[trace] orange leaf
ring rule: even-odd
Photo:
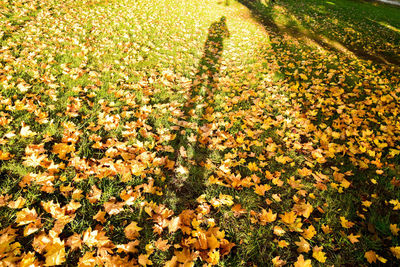
[[[148,259],[149,255],[144,254],[140,254],[142,255],[139,255],[138,260],[139,264],[143,266],[152,265],[152,261],[151,261]]]
[[[235,216],[237,217],[241,215],[242,214],[246,213],[246,210],[244,209],[242,209],[241,204],[235,204],[232,208],[231,210],[233,211]]]
[[[128,253],[128,252],[132,253],[136,253],[139,251],[135,247],[139,245],[139,240],[134,240],[136,241],[132,241],[126,244],[124,244],[116,245],[117,251],[120,252],[124,252]]]
[[[124,232],[127,238],[132,240],[138,238],[140,234],[139,233],[140,230],[141,232],[142,228],[137,226],[137,223],[133,221],[124,229]]]
[[[270,223],[276,220],[277,215],[275,212],[275,215],[271,209],[268,210],[268,212],[264,209],[263,208],[259,218],[261,226],[262,225],[267,225],[265,224]]]
[[[155,243],[155,247],[158,249],[162,251],[164,251],[168,250],[171,245],[168,244],[168,240],[162,240],[160,237]]]
[[[356,235],[350,234],[351,235],[347,236],[351,243],[353,244],[360,241],[357,239],[360,238],[360,235]]]
[[[302,237],[300,237],[300,241],[299,242],[295,242],[295,243],[298,247],[297,251],[300,253],[304,252],[307,253],[309,252],[310,248],[310,244]]]
[[[370,263],[374,262],[375,263],[377,259],[377,255],[374,251],[370,250],[371,251],[367,251],[364,256],[367,260]]]
[[[302,176],[304,177],[312,174],[312,171],[310,169],[303,167],[305,168],[299,169],[298,168],[298,173]]]
[[[69,145],[65,143],[56,143],[58,144],[54,144],[52,152],[58,155],[60,159],[65,159],[66,155],[67,154],[75,151],[75,149],[74,145]]]
[[[99,210],[97,214],[93,216],[93,220],[94,219],[102,223],[105,223],[106,221],[105,217],[104,217],[106,214],[106,212]]]
[[[283,248],[288,246],[290,244],[288,242],[284,240],[280,240],[278,243],[278,247]]]
[[[8,160],[12,158],[14,156],[12,155],[8,152],[4,152],[0,150],[0,160]]]

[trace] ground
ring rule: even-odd
[[[378,265],[398,266],[400,257],[400,69],[400,8],[375,2],[351,1],[283,0],[269,1],[167,0],[5,0],[0,5],[0,266],[97,266],[147,266],[209,265],[228,266],[357,266]]]

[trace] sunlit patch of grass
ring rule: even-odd
[[[388,178],[398,176],[398,168],[385,165],[377,171],[372,162],[376,156],[393,165],[398,161],[393,140],[383,149],[384,140],[396,137],[397,131],[381,110],[397,110],[397,80],[392,69],[323,49],[318,41],[306,42],[317,34],[323,34],[336,41],[350,33],[357,33],[352,40],[370,42],[372,49],[380,49],[384,41],[391,46],[384,52],[393,53],[396,41],[387,25],[397,28],[396,18],[383,19],[383,14],[392,13],[392,8],[383,7],[374,12],[374,19],[388,24],[367,25],[359,14],[350,26],[335,11],[346,3],[356,10],[370,10],[371,5],[340,0],[324,3],[309,0],[307,8],[292,9],[304,5],[301,1],[256,2],[265,20],[255,18],[247,8],[235,1],[160,1],[45,1],[7,2],[7,12],[0,25],[2,31],[0,65],[0,132],[1,144],[0,231],[9,226],[17,229],[18,241],[29,245],[20,248],[25,253],[34,251],[33,241],[42,233],[51,238],[58,236],[65,245],[67,265],[76,265],[86,252],[98,253],[99,265],[105,264],[104,253],[125,260],[146,256],[157,266],[162,265],[185,247],[202,256],[202,261],[210,263],[208,245],[196,243],[205,231],[220,229],[227,241],[235,243],[231,253],[220,257],[214,265],[225,266],[268,265],[277,256],[291,265],[301,253],[314,264],[365,265],[364,252],[373,250],[386,259],[394,259],[388,248],[399,244],[389,226],[399,218],[388,201],[400,198],[395,182]],[[23,237],[24,226],[15,221],[23,208],[34,209],[43,224],[37,232]],[[225,16],[229,37],[219,37],[220,51],[210,52],[210,31]],[[45,159],[38,164],[25,162],[31,144],[44,144]],[[114,244],[106,248],[89,246],[88,229],[105,235]],[[45,189],[39,180],[33,180],[22,189],[18,183],[29,174],[50,174],[54,176]],[[306,239],[310,244],[310,252],[299,252],[296,243],[310,225],[315,226],[316,234]],[[184,233],[182,223],[175,230],[172,221],[189,210],[195,214]],[[76,216],[58,233],[53,227],[62,214],[56,205],[67,209],[64,216]],[[282,215],[293,211],[302,225],[299,230],[282,221]],[[113,245],[123,245],[135,240],[140,241],[135,252],[121,252]],[[72,251],[68,240],[75,233],[84,240],[81,249]],[[141,229],[136,237],[129,239],[125,229],[132,222],[136,222]],[[277,218],[268,223],[261,223],[260,213],[270,209]],[[322,246],[327,259],[324,263],[313,256],[312,248]],[[307,217],[297,205],[303,201],[313,208]],[[163,251],[154,247],[159,238],[172,246]],[[60,143],[71,150],[65,155],[53,148]],[[341,223],[341,216],[356,224],[348,230]],[[285,30],[282,35],[270,30],[271,22]],[[360,159],[369,159],[368,172],[358,165]],[[21,207],[13,208],[13,204],[21,196],[27,201]],[[36,251],[34,255],[44,263],[46,252]],[[353,245],[349,240],[349,234],[361,235]],[[339,174],[352,171],[344,176],[350,184],[341,183]],[[52,202],[52,212],[46,212],[43,204]],[[385,34],[375,37],[369,33],[376,29]],[[104,212],[104,221],[93,218],[99,212]],[[286,232],[281,235],[273,231],[276,225]],[[40,120],[40,111],[45,111],[47,120]],[[211,75],[216,77],[214,84],[207,83]],[[232,208],[237,204],[241,205],[238,214]],[[359,153],[364,145],[371,151]],[[362,114],[364,102],[370,108]],[[380,137],[375,144],[369,136]],[[101,194],[93,198],[95,187]],[[195,76],[203,71],[205,78]],[[31,128],[22,131],[24,123]],[[218,246],[223,246],[219,233]],[[326,234],[326,226],[333,229]]]

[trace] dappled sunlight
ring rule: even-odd
[[[396,32],[400,33],[400,29],[393,26],[385,22],[380,21],[378,22],[377,23],[387,28]]]
[[[335,0],[331,2],[282,0],[273,1],[169,0],[66,0],[15,0],[0,3],[0,178],[0,265],[11,266],[140,266],[290,266],[391,264],[399,260],[400,182],[400,72],[392,55],[399,50],[396,23],[382,18],[382,14],[391,13],[394,9],[358,2],[364,8],[376,8],[375,22],[347,17],[336,10],[348,2],[351,8],[360,8],[345,0]],[[375,36],[370,33],[378,29],[382,36]]]
[[[280,3],[274,3],[263,4],[258,1],[251,1],[243,0],[242,2],[249,6],[252,10],[256,18],[266,25],[271,30],[289,34],[296,38],[306,38],[310,39],[326,49],[334,50],[356,56],[360,58],[388,64],[399,64],[399,46],[393,45],[388,46],[386,42],[378,42],[376,32],[391,40],[400,38],[385,29],[391,29],[385,26],[376,28],[372,31],[367,29],[372,26],[367,24],[371,17],[382,17],[381,13],[368,14],[361,20],[352,20],[341,15],[340,7],[330,7],[326,5],[321,5],[307,4],[300,2],[296,2],[292,4]],[[390,7],[386,7],[388,11],[393,12],[393,18],[396,19],[395,10]],[[353,6],[354,9],[357,8],[363,13],[362,7]],[[351,27],[352,32],[345,31]],[[326,22],[331,21],[334,25]]]

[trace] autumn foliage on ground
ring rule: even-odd
[[[398,265],[400,260],[400,74],[398,62],[400,18],[386,15],[400,13],[400,8],[348,0],[334,0],[327,2],[281,0],[274,4],[267,1],[165,0],[142,1],[124,0],[2,0],[0,6],[0,266],[214,266],[337,266]]]

